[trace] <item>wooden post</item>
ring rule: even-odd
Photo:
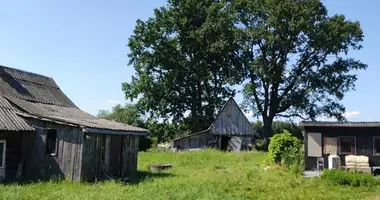
[[[110,165],[111,149],[111,137],[110,135],[106,135],[105,154],[104,162],[105,168],[106,173],[109,173],[110,171]]]

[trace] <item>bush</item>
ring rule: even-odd
[[[255,141],[254,148],[255,150],[259,151],[263,151],[267,150],[265,148],[264,142],[264,139],[258,139]]]
[[[299,140],[295,137],[291,135],[288,131],[284,130],[283,133],[275,134],[271,139],[268,150],[269,150],[268,156],[267,159],[267,164],[280,164],[285,166],[289,168],[293,165],[300,166],[303,157],[301,148],[302,146]]]
[[[356,187],[363,186],[373,186],[378,185],[378,183],[371,174],[367,174],[356,172],[349,172],[341,170],[326,170],[322,173],[321,178],[329,181],[334,184],[339,185],[343,185]]]

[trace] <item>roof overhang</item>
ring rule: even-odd
[[[82,128],[82,131],[86,133],[106,134],[111,135],[130,135],[141,136],[145,136],[149,133],[145,132],[134,132],[128,131],[110,130],[105,129],[87,128]]]
[[[303,127],[332,127],[330,128],[338,127],[355,128],[374,127],[380,127],[380,122],[375,121],[371,122],[370,121],[360,122],[330,122],[312,121],[302,121],[304,122],[300,122],[300,126]]]

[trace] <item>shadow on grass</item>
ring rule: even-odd
[[[142,171],[137,171],[137,172],[128,177],[128,184],[137,184],[144,181],[148,181],[156,179],[170,177],[174,177],[175,175],[171,173],[156,172]]]
[[[139,184],[139,183],[144,181],[148,181],[161,178],[171,177],[175,176],[173,175],[175,174],[160,172],[138,171],[128,176],[128,181],[124,181],[120,178],[115,178],[114,180],[121,183],[130,184]],[[4,181],[0,183],[2,185],[27,185],[45,183],[61,183],[66,181],[65,179],[61,178],[49,178],[51,179],[47,179],[25,180],[4,180]],[[110,181],[110,179],[96,179],[98,180],[88,181],[82,181],[82,183],[92,184],[95,183],[99,183],[103,182]]]

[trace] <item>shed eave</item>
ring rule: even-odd
[[[117,130],[113,130],[103,129],[91,128],[85,127],[81,130],[83,130],[83,132],[88,133],[107,134],[112,135],[132,135],[141,136],[145,136],[149,133],[145,132],[129,131]]]
[[[300,123],[300,126],[303,127],[329,127],[333,128],[344,127],[351,128],[349,127],[356,128],[375,127],[380,127],[380,123],[375,122],[373,123],[369,122],[363,123],[359,123],[360,122],[356,123]]]

